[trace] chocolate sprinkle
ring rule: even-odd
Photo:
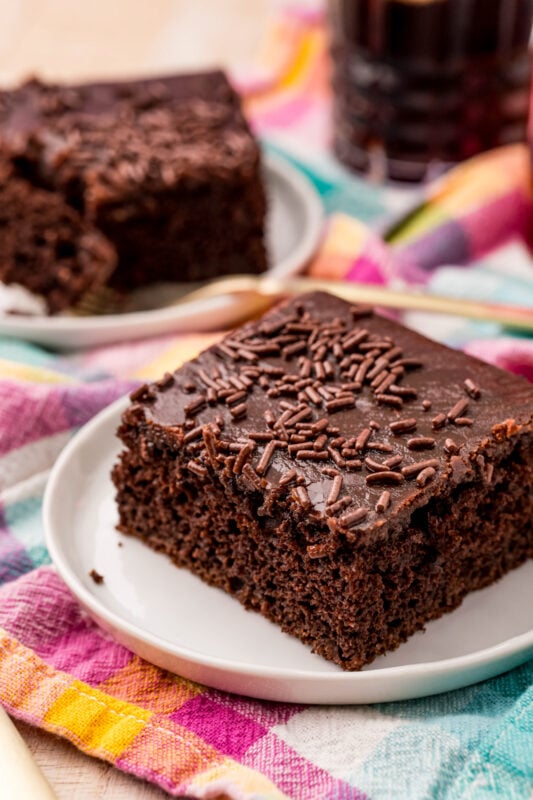
[[[296,459],[319,460],[328,460],[328,453],[324,451],[320,452],[313,450],[299,450],[296,454]]]
[[[240,474],[243,470],[244,465],[250,458],[254,451],[254,446],[252,442],[250,442],[242,447],[235,460],[233,468],[233,474]]]
[[[465,390],[469,396],[476,400],[481,397],[481,391],[478,385],[471,379],[467,378],[464,382],[464,386]]]
[[[360,470],[362,467],[362,463],[360,460],[356,459],[348,459],[350,460],[346,460],[345,466],[349,471],[353,471]]]
[[[416,418],[407,418],[394,422],[390,423],[389,428],[393,434],[398,435],[415,430],[417,426],[417,422]]]
[[[446,438],[444,445],[444,451],[449,454],[453,454],[458,453],[460,448],[454,440],[450,438]]]
[[[366,476],[365,481],[369,486],[382,484],[389,485],[387,484],[396,485],[403,483],[404,478],[401,473],[388,470],[378,472],[374,472]]]
[[[458,417],[454,420],[454,424],[457,426],[472,426],[474,421],[471,417]]]
[[[381,494],[377,502],[376,501],[375,509],[377,513],[384,513],[390,505],[390,501],[391,497],[389,490],[384,490]]]
[[[206,405],[207,400],[206,395],[202,394],[185,406],[184,411],[187,416],[192,416],[198,411]]]
[[[369,428],[364,428],[361,432],[357,437],[355,444],[355,448],[357,451],[361,451],[365,449],[372,433],[372,430]]]
[[[340,494],[343,482],[343,478],[340,474],[336,474],[333,481],[328,497],[326,501],[326,505],[330,506],[336,502]]]
[[[388,394],[377,394],[376,397],[377,402],[381,404],[391,406],[398,409],[401,409],[403,405],[403,402],[401,398],[397,396]]]
[[[187,464],[187,468],[192,472],[198,476],[204,478],[208,473],[208,469],[197,461],[191,460]]]
[[[464,413],[468,408],[469,404],[469,400],[466,398],[462,398],[457,401],[447,414],[447,418],[451,421],[455,421],[458,417],[462,417]]]
[[[348,495],[346,495],[340,499],[326,509],[326,516],[332,516],[339,511],[343,510],[347,507],[352,504],[352,498]]]
[[[382,463],[386,468],[390,470],[400,465],[403,461],[403,457],[398,454],[387,459]]]
[[[416,480],[417,484],[423,487],[433,479],[436,473],[435,468],[431,467],[426,467],[417,475]]]
[[[367,517],[368,513],[368,508],[360,507],[353,511],[339,518],[339,522],[343,527],[350,528],[356,525]]]
[[[439,467],[439,461],[436,459],[431,459],[426,461],[414,463],[409,465],[402,468],[401,472],[406,478],[410,478],[414,477],[427,468],[431,468],[436,469]]]
[[[242,469],[242,473],[249,481],[254,488],[259,491],[263,488],[263,484],[261,479],[253,468],[250,463],[246,463]]]
[[[438,413],[432,420],[432,427],[435,431],[441,428],[446,424],[446,415],[442,413]]]
[[[138,400],[144,400],[150,393],[149,387],[147,384],[143,384],[136,389],[130,393],[129,398],[132,402],[136,402]]]
[[[407,440],[407,445],[408,449],[413,450],[420,450],[431,449],[435,447],[435,439],[432,437],[415,437]]]
[[[240,404],[230,409],[230,412],[233,418],[238,418],[246,415],[247,407],[245,403]]]
[[[279,482],[279,486],[285,486],[296,480],[298,475],[295,469],[291,469],[286,472],[281,478]]]
[[[309,496],[305,487],[303,486],[297,486],[293,491],[294,495],[300,504],[305,507],[310,507],[311,503]]]
[[[259,461],[256,466],[256,471],[259,475],[263,475],[267,472],[269,465],[278,443],[276,440],[272,440],[267,444]]]
[[[376,461],[370,457],[364,459],[365,465],[373,472],[379,472],[383,471],[384,464]]]
[[[355,398],[351,397],[346,397],[342,398],[339,398],[326,402],[326,408],[329,413],[335,413],[342,410],[349,408],[353,408],[355,405]]]

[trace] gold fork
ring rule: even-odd
[[[223,295],[237,295],[246,296],[250,316],[263,310],[279,297],[296,295],[312,291],[325,291],[353,303],[361,303],[386,308],[458,316],[473,320],[495,323],[507,328],[533,333],[533,308],[469,300],[430,294],[426,292],[413,290],[407,291],[372,285],[303,277],[286,277],[243,275],[220,277],[197,289],[188,292],[159,307],[182,306]],[[108,313],[114,298],[109,289],[103,297],[105,303],[99,304],[98,295],[84,307],[92,309],[92,313]],[[242,310],[235,315],[243,316]],[[186,288],[182,283],[181,290]]]
[[[186,295],[175,303],[179,305],[218,296],[222,294],[246,294],[269,305],[280,296],[295,295],[312,291],[326,291],[352,303],[361,303],[385,308],[426,312],[464,317],[469,319],[496,323],[509,328],[525,331],[533,332],[533,308],[467,300],[431,294],[424,292],[396,290],[380,286],[302,277],[288,278],[277,278],[273,276],[253,276],[243,275],[220,278]]]

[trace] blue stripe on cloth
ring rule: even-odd
[[[9,506],[4,510],[6,533],[18,544],[18,548],[13,543],[12,554],[12,569],[21,574],[43,565],[50,563],[50,557],[44,543],[44,537],[42,525],[42,500],[40,496],[27,498]],[[3,565],[6,559],[2,559]]]
[[[357,217],[360,221],[368,223],[380,220],[386,213],[386,208],[383,189],[374,184],[367,182],[346,170],[330,156],[325,154],[319,159],[315,157],[311,160],[305,159],[270,139],[262,144],[266,151],[280,156],[294,166],[308,178],[320,195],[326,213],[341,212]]]
[[[7,523],[5,510],[0,509],[0,585],[9,582],[30,571],[34,568],[33,563],[24,546],[13,534],[9,528]]]
[[[403,723],[380,742],[372,754],[350,778],[350,782],[360,788],[374,800],[388,800],[392,798],[407,798],[411,800],[463,800],[507,798],[514,800],[531,800],[533,786],[533,666],[531,662],[502,676],[465,689],[408,702],[379,704],[374,708],[386,716],[402,719]]]
[[[56,356],[50,353],[44,349],[24,341],[4,337],[0,337],[0,358],[35,367],[56,368]]]

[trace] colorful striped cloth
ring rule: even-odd
[[[500,677],[459,691],[415,701],[357,707],[326,707],[277,704],[228,695],[169,674],[139,659],[93,625],[50,566],[41,528],[41,497],[49,470],[68,438],[97,412],[139,382],[174,368],[213,339],[212,335],[192,335],[114,346],[62,357],[18,341],[0,340],[0,701],[13,716],[67,738],[84,751],[158,785],[172,795],[239,800],[348,800],[354,798],[531,799],[533,788],[533,661]],[[320,15],[308,6],[305,13],[294,9],[281,23],[267,49],[270,59],[249,83],[250,110],[261,133],[269,133],[269,146],[284,150],[314,181],[329,211],[336,211],[319,254],[311,269],[315,274],[369,280],[423,279],[430,290],[533,304],[533,271],[524,251],[513,246],[478,263],[478,256],[511,235],[526,235],[525,211],[528,201],[524,151],[519,148],[466,165],[418,200],[407,225],[397,227],[386,243],[362,222],[379,221],[399,208],[396,196],[349,177],[325,155],[294,154],[300,132],[315,132],[314,146],[323,146],[327,125],[325,37]],[[497,328],[452,320],[438,325],[432,320],[431,334],[533,379],[533,341],[502,335]],[[433,235],[438,228],[468,217],[471,237]],[[410,314],[409,322],[423,328],[427,321]],[[484,208],[501,210],[484,223]],[[471,168],[478,176],[471,192]],[[472,259],[468,271],[456,265]],[[518,165],[511,182],[510,161]],[[497,232],[494,219],[506,219]],[[505,177],[494,182],[495,169]]]

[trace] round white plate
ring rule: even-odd
[[[84,348],[173,332],[214,330],[228,326],[235,322],[243,312],[242,301],[237,295],[226,295],[194,302],[185,306],[158,307],[161,302],[195,288],[197,284],[168,285],[136,292],[133,301],[133,309],[126,313],[91,316],[29,316],[0,314],[0,335],[15,337],[57,349]],[[267,153],[264,157],[264,175],[268,200],[266,235],[270,266],[267,274],[279,277],[293,275],[302,270],[315,251],[322,231],[323,209],[317,193],[307,178],[282,158]]]
[[[48,549],[61,576],[93,618],[123,644],[147,660],[187,678],[221,689],[264,699],[308,703],[369,703],[414,698],[462,687],[493,676],[525,662],[533,653],[533,560],[492,586],[468,596],[460,608],[432,623],[393,653],[380,657],[362,671],[349,673],[311,653],[309,649],[254,612],[247,612],[235,599],[207,585],[134,539],[116,533],[117,515],[110,472],[121,446],[114,434],[127,401],[123,398],[97,416],[71,440],[56,463],[45,493],[44,518]],[[104,576],[104,584],[96,585],[89,575],[92,568]]]

